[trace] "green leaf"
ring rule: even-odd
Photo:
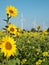
[[[16,60],[14,59],[10,60],[9,60],[7,64],[8,65],[16,65]]]
[[[20,65],[20,61],[17,57],[16,59],[16,63],[19,65]]]
[[[1,62],[0,64],[1,65]]]

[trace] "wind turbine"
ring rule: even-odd
[[[44,21],[43,24],[43,29],[47,29],[46,23]]]
[[[23,13],[21,13],[21,27],[22,31],[24,26],[23,25],[24,20]]]
[[[36,20],[34,20],[33,25],[34,28],[36,28],[37,24]]]

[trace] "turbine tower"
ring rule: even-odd
[[[23,24],[24,20],[23,13],[21,13],[21,28],[23,31]]]
[[[36,20],[34,20],[33,25],[34,28],[36,28],[37,24]]]
[[[44,21],[43,24],[43,29],[47,29],[46,23]]]

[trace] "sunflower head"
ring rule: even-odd
[[[0,35],[3,34],[3,33],[0,29]]]
[[[12,55],[13,57],[16,53],[16,48],[17,50],[16,45],[14,39],[9,36],[5,36],[4,38],[3,36],[2,42],[3,40],[2,45],[1,52],[5,54],[3,55],[9,57]]]
[[[21,32],[21,29],[19,28],[17,28],[17,32]]]
[[[17,30],[15,25],[13,24],[8,24],[7,30],[12,34],[16,34]]]
[[[37,26],[38,31],[41,27],[42,26]]]
[[[48,34],[47,30],[43,30],[42,33],[44,34]]]
[[[2,41],[0,39],[0,49],[2,46]]]
[[[18,15],[18,11],[17,8],[16,8],[13,6],[7,6],[6,9],[6,14],[7,12],[8,16],[10,16],[14,17]]]

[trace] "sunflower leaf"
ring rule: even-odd
[[[9,60],[7,64],[10,65],[16,65],[16,60],[14,59],[10,60]]]

